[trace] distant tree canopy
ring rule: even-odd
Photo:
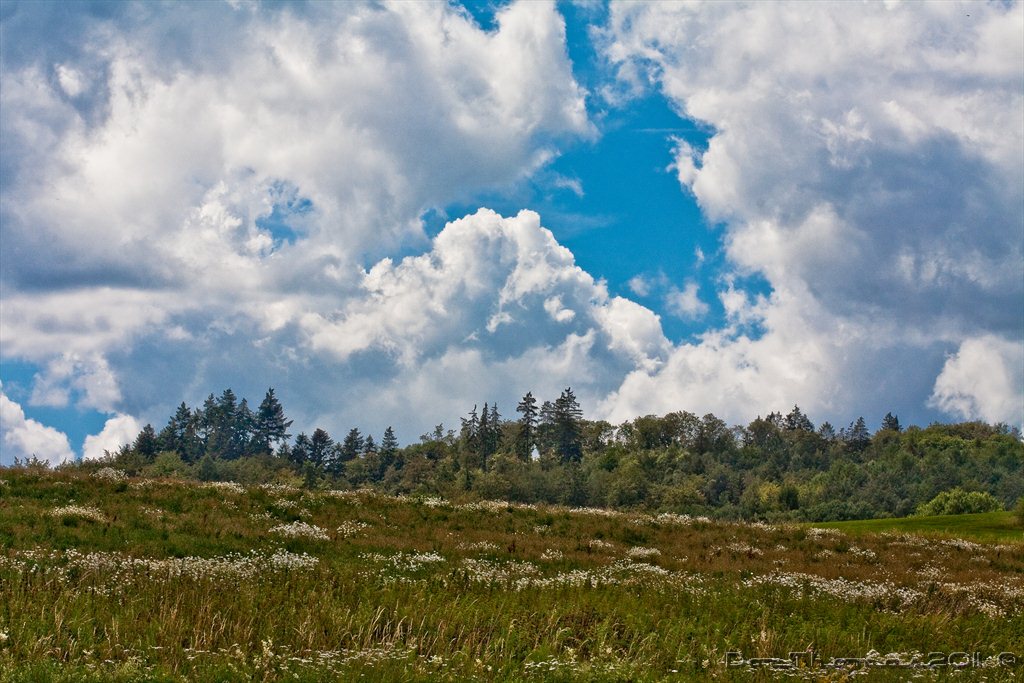
[[[292,437],[284,408],[270,388],[255,412],[230,389],[208,396],[198,409],[181,402],[160,432],[147,424],[132,442],[110,456],[126,469],[207,479],[261,480],[291,476],[308,486],[354,487],[371,486],[395,493],[496,498],[528,502],[554,502],[574,505],[632,507],[732,518],[831,520],[1008,508],[1024,495],[1024,446],[1016,429],[977,422],[904,427],[893,413],[886,413],[874,435],[862,416],[837,431],[828,421],[816,426],[797,405],[787,413],[769,412],[745,425],[730,426],[711,413],[701,417],[685,411],[643,416],[616,425],[586,419],[573,390],[567,386],[554,400],[540,401],[528,391],[515,407],[516,419],[503,419],[496,402],[487,400],[470,408],[457,433],[441,424],[403,448],[390,425],[378,439],[353,426],[339,442],[321,427]]]

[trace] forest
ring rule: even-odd
[[[528,392],[516,406],[514,419],[505,419],[494,402],[472,407],[454,430],[442,424],[403,447],[391,426],[377,439],[354,426],[339,440],[320,427],[309,433],[289,434],[293,424],[271,388],[255,410],[229,388],[194,408],[182,402],[160,431],[147,424],[134,441],[104,459],[128,473],[247,483],[286,482],[310,488],[371,488],[391,494],[436,495],[451,499],[490,499],[702,515],[718,519],[828,521],[990,511],[1009,508],[1024,495],[1024,444],[1017,428],[974,422],[904,427],[892,413],[886,414],[873,434],[862,416],[840,429],[826,422],[816,426],[796,405],[785,415],[774,411],[745,425],[729,425],[711,413],[701,417],[685,411],[643,416],[617,425],[585,418],[572,388],[567,388],[553,401],[540,401]],[[72,466],[97,467],[95,462]]]

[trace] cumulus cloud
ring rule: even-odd
[[[9,466],[14,464],[15,459],[26,460],[34,457],[53,465],[57,465],[74,458],[67,436],[61,432],[26,416],[21,406],[6,395],[0,386],[0,442],[3,446],[0,450],[0,465]]]
[[[709,220],[723,223],[725,253],[736,274],[764,277],[773,293],[759,304],[730,281],[719,295],[733,323],[742,317],[758,329],[731,327],[708,333],[700,343],[680,345],[657,374],[631,374],[616,397],[607,404],[615,414],[668,408],[675,400],[691,398],[707,405],[734,404],[730,413],[753,414],[799,402],[812,412],[843,412],[896,398],[876,395],[858,377],[903,393],[920,385],[920,369],[941,367],[942,355],[984,332],[1012,342],[1006,353],[1020,364],[1024,273],[1020,225],[1024,183],[1024,94],[1019,88],[1024,69],[1023,5],[734,3],[701,6],[684,3],[614,3],[604,38],[604,52],[617,66],[626,91],[657,87],[683,115],[703,122],[714,131],[705,148],[675,139],[673,167],[684,190],[693,194]],[[962,396],[991,391],[991,402],[972,398],[969,412],[957,398],[956,363],[944,369],[931,404],[955,414],[1008,415],[996,407],[1005,391],[996,385],[977,385]],[[915,351],[917,361],[904,367],[891,362]],[[919,407],[927,401],[927,392],[913,396]]]
[[[330,316],[308,314],[299,325],[310,346],[337,363],[350,390],[360,394],[362,403],[341,409],[345,418],[355,419],[371,405],[385,415],[430,413],[434,420],[466,412],[468,400],[498,400],[510,406],[527,390],[556,394],[567,385],[577,386],[579,395],[595,406],[627,372],[639,366],[653,371],[662,363],[670,347],[655,313],[629,300],[609,295],[605,286],[577,266],[571,252],[559,244],[534,211],[524,211],[511,218],[485,209],[450,223],[434,239],[430,251],[395,262],[385,258],[364,273],[360,294]],[[438,411],[444,394],[461,406],[451,412]],[[387,408],[390,403],[409,410]]]
[[[948,358],[935,382],[931,402],[945,412],[966,419],[975,419],[1019,425],[1024,421],[1024,366],[1019,343],[990,335],[965,340],[956,353]]]
[[[83,460],[89,460],[102,459],[108,452],[116,453],[122,445],[133,443],[140,431],[141,426],[136,419],[128,415],[116,414],[107,420],[102,430],[98,434],[86,436],[83,446]]]
[[[527,230],[534,245],[480,232],[477,255],[441,243],[430,258],[450,259],[436,268],[382,258],[390,253],[429,250],[420,219],[422,212],[527,178],[554,158],[562,144],[595,135],[566,51],[564,22],[553,3],[520,2],[501,7],[488,31],[455,5],[394,2],[274,7],[205,3],[180,11],[143,4],[111,6],[105,13],[75,5],[56,22],[50,7],[15,5],[4,16],[0,133],[5,148],[0,163],[3,301],[0,340],[5,356],[41,365],[31,400],[45,406],[76,406],[157,418],[167,392],[194,400],[213,387],[259,382],[263,388],[295,376],[297,385],[281,389],[310,420],[322,409],[322,396],[305,394],[328,378],[346,383],[326,387],[338,403],[353,400],[346,391],[371,372],[382,383],[407,364],[444,356],[449,345],[492,333],[516,347],[509,330],[523,326],[523,297],[562,298],[554,321],[569,326],[590,293],[541,281],[552,273],[525,266],[530,248],[549,249],[551,236]],[[523,265],[494,302],[481,291],[496,284],[486,259],[499,271],[521,257]],[[545,330],[530,342],[559,346],[565,337]],[[96,436],[86,448],[92,453],[117,439]],[[560,268],[568,253],[558,248],[549,261]],[[568,191],[583,191],[576,179],[564,178]],[[120,415],[108,427],[128,428]]]
[[[699,298],[699,284],[691,281],[686,284],[682,290],[672,287],[666,297],[666,307],[673,314],[684,319],[698,319],[709,311],[709,305]]]

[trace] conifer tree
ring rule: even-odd
[[[881,426],[881,430],[889,430],[897,432],[902,432],[902,427],[897,417],[890,412],[887,412],[882,421]]]
[[[582,411],[575,396],[570,387],[567,387],[555,402],[553,408],[552,413],[556,450],[562,463],[579,462],[582,456],[582,448],[581,431]]]
[[[137,454],[148,461],[152,461],[157,453],[159,444],[156,432],[151,424],[146,424],[134,441],[132,448]]]
[[[294,421],[286,420],[282,405],[275,396],[273,388],[269,388],[256,413],[254,429],[254,451],[259,452],[272,452],[276,444],[284,444],[290,437],[287,431]]]
[[[332,453],[333,440],[327,431],[321,428],[318,428],[314,430],[309,442],[309,450],[308,461],[318,468],[325,467],[329,462],[331,451]]]
[[[348,433],[343,441],[340,454],[342,460],[346,462],[356,459],[363,451],[365,442],[358,428],[352,428]]]
[[[399,444],[392,427],[388,426],[385,431],[382,440],[380,448],[380,453],[385,456],[394,458]]]
[[[783,421],[783,428],[788,431],[795,431],[814,432],[814,426],[808,417],[802,412],[798,406],[794,405],[792,411],[787,415]]]
[[[516,407],[516,411],[522,415],[518,421],[519,429],[516,444],[517,455],[523,460],[529,460],[536,438],[535,434],[538,414],[537,403],[531,392],[527,393]]]

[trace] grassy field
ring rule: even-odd
[[[847,534],[856,535],[868,533],[894,532],[964,538],[982,541],[1009,541],[1024,542],[1024,532],[1013,513],[1001,511],[989,513],[899,518],[895,519],[878,519],[816,524],[812,526],[837,529]]]
[[[958,671],[957,679],[1017,680],[1024,668],[997,664],[999,652],[1024,656],[1024,544],[908,534],[714,522],[698,518],[524,505],[401,498],[370,493],[121,478],[116,472],[0,470],[0,681],[318,681],[322,680],[557,681],[772,679],[786,672],[811,680],[847,680],[863,661],[840,670],[835,658],[867,658],[872,664],[930,658],[928,653],[977,652],[985,666]],[[785,672],[751,666],[751,657],[786,658],[791,651],[814,652],[813,666]],[[911,671],[875,666],[871,680],[906,680]],[[729,651],[741,652],[746,664],[731,668]],[[947,667],[914,673],[946,678]]]

